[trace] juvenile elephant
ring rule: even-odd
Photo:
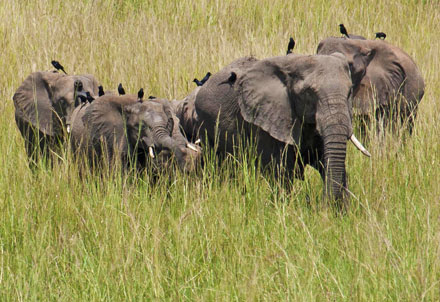
[[[290,54],[291,55],[260,60],[250,57],[238,59],[212,76],[197,92],[194,103],[196,124],[201,128],[201,136],[205,132],[212,143],[217,132],[219,152],[232,152],[240,137],[251,138],[258,134],[257,151],[264,166],[270,163],[284,164],[288,170],[295,172],[295,176],[303,178],[304,166],[308,164],[319,170],[325,185],[325,196],[330,199],[345,200],[346,188],[346,172],[345,163],[347,139],[351,138],[358,146],[363,148],[355,138],[352,131],[351,81],[348,63],[342,54],[324,55],[313,55],[309,56]]]
[[[169,101],[161,99],[143,101],[134,95],[105,95],[98,98],[91,104],[87,104],[76,109],[72,123],[72,145],[76,153],[85,152],[92,161],[100,161],[112,165],[115,161],[120,160],[124,168],[131,166],[141,169],[145,167],[149,156],[153,162],[161,164],[173,155],[181,169],[191,171],[195,169],[201,153],[200,148],[188,142],[179,130],[179,121],[175,115]]]
[[[397,121],[400,116],[400,121],[408,123],[408,128],[411,134],[419,104],[424,94],[424,80],[413,59],[402,50],[382,40],[360,40],[341,38],[327,38],[320,42],[317,49],[317,54],[328,54],[341,51],[346,57],[351,67],[354,88],[353,97],[354,114],[367,122],[370,116],[375,116],[378,120],[382,119],[385,126],[390,120]],[[363,60],[365,53],[370,53],[370,57],[366,71],[359,72],[356,67],[365,63],[359,61]]]
[[[86,97],[86,91],[95,96],[98,91],[98,83],[92,75],[67,75],[54,72],[34,72],[26,78],[14,94],[13,98],[15,109],[15,119],[18,127],[24,139],[26,151],[32,163],[35,163],[41,154],[47,156],[50,150],[54,149],[64,138],[66,123],[69,123],[70,117],[74,109],[79,103],[79,96]]]

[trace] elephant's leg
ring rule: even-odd
[[[377,122],[376,128],[377,135],[384,134],[387,128],[390,124],[392,117],[391,112],[388,106],[380,105],[376,110],[376,124]]]
[[[36,129],[26,123],[21,121],[17,121],[18,127],[24,140],[25,149],[28,157],[29,163],[29,167],[31,170],[35,170],[37,166],[38,162],[42,155],[44,150],[44,144],[42,134]]]
[[[409,134],[411,135],[413,131],[415,121],[417,114],[418,105],[416,100],[412,101],[414,102],[408,102],[406,107],[406,111],[402,113],[400,117],[402,122],[402,124],[406,124]]]
[[[372,123],[370,115],[366,114],[363,114],[355,116],[355,123],[357,126],[358,132],[356,135],[357,137],[362,139],[368,137],[370,126],[371,128]]]

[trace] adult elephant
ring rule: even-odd
[[[347,189],[345,160],[346,156],[346,142],[350,138],[360,147],[359,143],[353,135],[351,116],[352,112],[350,92],[352,84],[348,64],[344,56],[338,53],[330,55],[291,55],[260,60],[250,57],[238,59],[212,76],[196,93],[194,105],[196,123],[201,129],[201,136],[205,132],[211,142],[218,141],[219,152],[232,152],[242,137],[252,138],[257,134],[258,138],[255,146],[264,166],[271,163],[284,164],[287,169],[295,172],[295,176],[303,178],[304,166],[308,164],[319,170],[324,183],[326,198],[344,201]]]
[[[400,118],[401,123],[408,123],[408,128],[411,134],[418,106],[424,94],[424,80],[415,63],[410,56],[401,49],[381,40],[359,40],[333,37],[325,39],[318,44],[317,54],[329,54],[335,52],[340,52],[344,54],[353,70],[352,75],[354,88],[353,95],[353,102],[354,114],[367,122],[370,116],[374,116],[379,120],[383,120],[384,126],[392,119],[395,123]],[[371,58],[366,69],[359,72],[357,68],[365,53],[371,53]]]
[[[98,94],[98,83],[92,75],[67,75],[56,72],[40,72],[31,73],[23,82],[14,94],[13,98],[15,109],[15,117],[16,123],[24,139],[26,151],[31,162],[31,166],[35,164],[40,155],[47,156],[51,150],[55,150],[59,143],[63,141],[66,133],[65,128],[66,123],[69,123],[70,117],[75,107],[80,103],[78,96],[87,97],[86,91],[93,95]]]
[[[168,100],[158,99],[144,101],[133,95],[105,95],[96,99],[93,103],[84,105],[75,110],[72,122],[72,143],[75,153],[85,152],[91,161],[113,165],[116,161],[120,161],[124,169],[131,167],[142,169],[146,166],[148,161],[161,165],[173,156],[181,169],[192,172],[196,167],[201,154],[200,148],[188,142],[179,129],[179,122]]]

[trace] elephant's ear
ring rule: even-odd
[[[371,45],[376,53],[376,54],[369,64],[366,73],[366,75],[362,81],[366,86],[370,86],[379,105],[388,105],[391,100],[403,91],[406,77],[406,73],[394,51],[388,44],[381,41],[371,41]]]
[[[167,117],[167,129],[171,135],[173,134],[175,127],[175,120],[176,116],[175,115],[174,110],[169,101],[165,99],[156,99],[150,102],[156,102],[162,104],[162,108]]]
[[[292,131],[301,125],[294,125],[293,113],[287,86],[287,76],[276,63],[269,60],[263,60],[258,62],[243,75],[240,80],[241,97],[239,97],[239,106],[244,120],[261,128],[276,139],[285,143],[293,145]]]
[[[65,76],[58,73],[50,72],[34,72],[26,78],[14,94],[13,98],[15,109],[15,114],[17,118],[31,124],[45,134],[52,136],[54,135],[53,121],[54,115],[54,110],[52,101],[53,91],[53,85],[59,78]]]
[[[108,150],[113,150],[114,144],[119,144],[125,136],[125,131],[124,122],[122,114],[122,106],[119,104],[110,100],[111,97],[105,96],[94,102],[87,108],[83,118],[83,123],[90,133],[91,142],[98,143],[104,141],[107,145]]]

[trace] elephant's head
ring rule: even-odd
[[[143,149],[148,150],[151,158],[158,154],[162,160],[169,158],[174,155],[179,167],[185,170],[192,171],[197,167],[197,163],[200,159],[201,151],[199,147],[193,144],[188,142],[181,132],[179,125],[179,119],[177,118],[169,101],[164,99],[154,99],[146,101],[139,102],[124,108],[124,112],[127,117],[127,126],[129,138],[133,142],[137,140],[141,141]]]
[[[98,91],[98,83],[92,75],[67,75],[54,72],[35,72],[28,76],[17,90],[13,97],[16,112],[15,113],[17,119],[27,123],[38,129],[44,134],[50,136],[57,136],[63,133],[62,127],[69,122],[70,117],[74,109],[80,102],[79,97],[86,97],[86,91],[93,95],[97,95]]]
[[[142,101],[133,95],[124,95],[120,96],[106,95],[99,98],[89,106],[83,119],[85,123],[92,133],[92,139],[104,138],[109,145],[115,141],[119,143],[123,141],[127,141],[129,150],[151,157],[152,161],[163,163],[164,160],[173,156],[181,169],[188,171],[194,170],[197,166],[201,153],[199,147],[188,142],[179,130],[179,121],[173,111],[169,101],[161,99],[146,100]]]
[[[318,137],[318,142],[311,143],[312,153],[316,148],[319,154],[318,168],[321,172],[325,185],[327,197],[339,200],[344,199],[346,188],[346,170],[345,166],[346,148],[346,142],[353,135],[352,120],[352,105],[351,101],[352,81],[350,77],[349,65],[343,54],[337,53],[330,55],[316,55],[308,56],[292,55],[261,60],[256,63],[240,78],[239,83],[242,90],[242,97],[239,101],[241,113],[245,120],[258,126],[280,141],[292,145],[296,145],[303,149],[308,140],[314,137]]]
[[[361,82],[366,73],[369,64],[374,57],[376,52],[374,48],[368,47],[368,41],[359,39],[331,38],[327,38],[319,43],[317,50],[317,54],[324,55],[330,55],[333,53],[338,52],[343,54],[348,62],[350,70],[354,90],[358,89]]]
[[[359,40],[335,38],[327,38],[320,42],[317,50],[318,54],[330,54],[334,52],[341,52],[349,62],[353,80],[354,90],[353,106],[357,110],[357,114],[365,115],[371,113],[374,106],[393,106],[397,95],[402,94],[408,103],[402,103],[400,110],[404,111],[407,109],[411,110],[417,106],[424,94],[424,80],[416,65],[409,55],[401,49],[381,40]]]

